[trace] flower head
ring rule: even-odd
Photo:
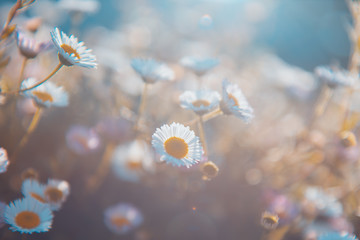
[[[140,178],[144,171],[150,170],[149,171],[153,170],[153,159],[150,148],[146,142],[140,140],[136,140],[127,144],[118,146],[115,150],[112,159],[112,168],[117,177],[121,179],[126,181],[137,182]]]
[[[100,138],[96,132],[84,126],[79,125],[75,125],[70,128],[66,134],[66,141],[68,148],[72,150],[74,152],[81,155],[93,152],[99,149],[100,143]]]
[[[66,200],[70,192],[70,187],[68,182],[63,180],[49,179],[47,184],[44,189],[44,197],[46,201],[50,206],[51,210],[58,210],[62,207],[61,206]]]
[[[3,148],[0,147],[0,173],[6,172],[7,170],[7,168],[9,164],[8,156],[7,155],[7,151]]]
[[[202,75],[204,74],[219,64],[219,60],[218,59],[208,58],[203,58],[191,56],[189,56],[181,59],[180,62],[183,66],[191,70],[197,74],[198,75]]]
[[[331,88],[341,87],[348,86],[352,86],[355,82],[355,78],[346,70],[328,66],[317,66],[314,71],[315,75],[319,78],[319,80],[326,84]]]
[[[9,224],[12,231],[17,231],[23,233],[44,232],[48,231],[51,227],[53,215],[48,205],[40,203],[40,202],[32,198],[25,198],[16,200],[8,205],[5,209],[4,214],[5,221]]]
[[[17,31],[16,37],[17,43],[17,45],[21,54],[27,58],[34,58],[41,52],[50,48],[51,44],[50,42],[45,42],[39,43],[33,38],[27,36],[21,31]]]
[[[72,35],[68,36],[57,28],[55,28],[51,33],[52,40],[54,44],[57,49],[60,62],[64,65],[68,66],[75,65],[88,68],[96,68],[97,64],[96,62],[96,58],[92,53],[91,55],[92,50],[88,49],[84,46],[84,42],[78,42],[78,39]]]
[[[238,117],[244,121],[244,122],[249,123],[253,117],[253,110],[251,106],[250,106],[238,85],[230,83],[225,79],[222,84],[223,90],[223,98],[220,104],[221,110],[226,114],[232,114]]]
[[[279,218],[277,214],[274,214],[266,211],[262,213],[261,221],[261,225],[266,229],[268,230],[272,230],[276,228],[278,226],[279,222]]]
[[[27,179],[23,181],[21,190],[23,195],[28,198],[32,198],[40,202],[45,204],[46,202],[46,200],[44,194],[45,186],[34,179]]]
[[[107,227],[113,232],[117,234],[125,234],[141,225],[143,221],[143,216],[139,210],[137,208],[130,204],[124,203],[120,203],[118,204],[110,207],[105,210],[104,214],[105,218],[104,220]]]
[[[146,59],[136,58],[131,61],[131,65],[134,70],[141,76],[144,82],[150,83],[154,83],[158,81],[171,81],[173,80],[175,76],[173,70],[166,65],[165,63],[159,62],[153,59]]]
[[[152,136],[152,144],[158,154],[159,153],[161,156],[161,160],[171,164],[175,166],[185,166],[188,168],[202,159],[202,147],[198,137],[197,137],[193,131],[181,124],[177,123],[172,123],[170,126],[166,124],[159,128],[157,128],[155,132]]]
[[[215,91],[207,90],[200,90],[196,91],[186,91],[182,94],[181,94],[179,98],[181,107],[192,110],[196,113],[201,115],[206,113],[212,110],[216,107],[217,107],[220,101],[221,97],[219,93]]]
[[[43,107],[48,107],[53,106],[60,107],[64,107],[68,105],[68,95],[67,93],[62,86],[56,86],[54,83],[50,82],[44,82],[44,83],[32,89],[23,91],[23,93],[25,96],[33,98],[38,106]],[[29,78],[27,79],[26,79],[22,82],[21,89],[26,89],[31,87],[34,86],[37,82],[35,78]]]

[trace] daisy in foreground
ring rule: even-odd
[[[252,107],[250,106],[238,85],[231,83],[225,79],[222,84],[223,92],[223,98],[220,104],[220,107],[223,113],[229,115],[234,115],[239,118],[243,120],[244,122],[249,123],[254,116]]]
[[[97,64],[96,62],[96,58],[92,53],[91,55],[92,50],[88,49],[84,46],[84,42],[78,42],[78,39],[72,35],[68,36],[57,28],[54,29],[51,33],[52,40],[54,44],[58,51],[58,56],[60,61],[62,65],[69,66],[75,65],[88,68],[96,68]]]
[[[44,232],[48,231],[51,227],[53,215],[48,205],[42,203],[32,198],[25,198],[16,200],[8,205],[5,209],[4,215],[5,221],[9,224],[12,231],[17,231],[22,233],[26,233],[30,234],[34,232]]]
[[[185,166],[188,168],[194,164],[198,163],[202,158],[202,154],[203,150],[200,142],[198,138],[193,131],[181,124],[177,123],[173,123],[170,125],[166,124],[159,128],[157,128],[155,132],[152,136],[152,144],[158,154],[159,153],[161,156],[161,161],[165,161],[172,164],[174,166]]]

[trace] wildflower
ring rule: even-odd
[[[211,179],[217,176],[219,171],[219,169],[217,165],[213,162],[212,161],[208,161],[201,165],[201,171],[204,175],[206,178]]]
[[[104,214],[105,218],[104,220],[107,227],[113,232],[117,234],[124,234],[136,228],[142,224],[143,220],[143,216],[139,210],[137,208],[130,204],[124,203],[120,203],[118,204],[110,207],[105,210]]]
[[[16,37],[17,43],[17,45],[21,54],[25,57],[30,59],[34,58],[41,52],[50,48],[50,44],[49,42],[47,43],[43,42],[41,43],[37,43],[36,40],[27,36],[22,32],[21,31],[17,31]]]
[[[232,114],[238,117],[244,121],[244,122],[249,123],[253,117],[253,110],[251,106],[250,106],[238,85],[230,83],[225,79],[222,84],[223,90],[223,98],[220,104],[220,107],[222,111],[226,114]]]
[[[199,76],[204,74],[219,64],[219,60],[211,58],[202,58],[198,57],[188,56],[189,57],[185,57],[180,60],[181,65],[191,70],[197,74]]]
[[[325,66],[317,66],[314,71],[315,75],[319,78],[319,80],[326,84],[331,88],[341,87],[352,86],[355,82],[355,77],[350,74],[347,70],[339,69],[333,67]]]
[[[343,131],[340,133],[340,137],[341,143],[344,147],[349,147],[356,146],[357,144],[356,136],[355,136],[353,132],[347,131]]]
[[[150,148],[149,148],[148,144],[140,140],[136,140],[126,145],[121,145],[115,149],[112,159],[112,164],[113,170],[117,177],[123,180],[127,181],[136,182],[140,179],[141,175],[145,170],[152,171],[154,167],[153,164],[153,159]]]
[[[96,62],[96,58],[92,53],[91,55],[92,50],[85,47],[83,42],[78,42],[78,39],[72,35],[69,37],[63,32],[60,33],[59,29],[55,28],[51,33],[52,40],[54,44],[58,51],[58,56],[60,61],[62,65],[70,66],[75,65],[88,68],[96,68],[97,64]]]
[[[131,61],[131,65],[134,70],[141,76],[144,82],[149,83],[154,83],[158,81],[171,81],[173,80],[175,76],[173,70],[166,65],[165,63],[159,62],[153,59],[146,59],[136,58]]]
[[[68,105],[68,95],[66,91],[61,87],[56,86],[54,83],[50,82],[44,82],[44,83],[34,88],[27,90],[23,91],[23,94],[28,97],[30,97],[34,99],[38,106],[43,107],[57,106],[58,107],[64,107]],[[36,84],[37,82],[35,78],[28,78],[22,82],[21,89],[26,89],[30,88]]]
[[[32,179],[27,179],[23,181],[21,190],[24,197],[36,199],[38,201],[42,203],[46,203],[46,200],[44,195],[45,185],[42,184],[37,181],[38,180]]]
[[[276,228],[278,226],[279,222],[279,217],[275,214],[266,211],[264,212],[263,213],[261,219],[261,224],[264,228],[268,230],[272,230]]]
[[[181,107],[192,110],[196,113],[201,115],[206,113],[212,110],[216,107],[217,107],[219,103],[221,98],[220,94],[217,93],[219,92],[208,90],[200,90],[196,91],[186,91],[182,94],[179,96]]]
[[[0,147],[0,173],[3,173],[7,171],[7,168],[9,164],[8,156],[7,155],[7,151],[5,149]]]
[[[341,234],[337,232],[330,232],[332,233],[327,233],[320,236],[319,236],[318,240],[359,240],[355,236],[348,233],[345,233]]]
[[[25,198],[16,200],[8,205],[5,209],[4,214],[5,221],[9,224],[12,231],[17,231],[23,233],[44,232],[48,231],[51,227],[53,215],[48,205],[43,204],[36,200],[32,198]]]
[[[155,132],[152,136],[152,144],[158,154],[159,153],[161,156],[161,160],[171,164],[175,166],[185,166],[188,168],[202,159],[202,147],[198,137],[197,137],[193,131],[181,124],[177,123],[172,123],[170,126],[166,124],[161,127],[162,128],[157,128]]]
[[[70,192],[70,187],[68,182],[63,180],[49,179],[47,184],[44,189],[44,197],[46,201],[50,206],[51,210],[59,210],[61,206],[66,200]]]
[[[97,133],[91,129],[87,128],[88,127],[77,125],[75,125],[70,128],[66,134],[66,141],[68,148],[75,152],[75,153],[83,155],[98,150],[100,145],[100,139]]]

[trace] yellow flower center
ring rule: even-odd
[[[35,228],[40,225],[40,218],[38,214],[34,212],[30,211],[22,211],[16,215],[15,220],[16,225],[17,225],[22,228],[27,229],[31,229]]]
[[[199,99],[201,100],[197,100],[193,102],[192,101],[193,106],[198,107],[205,106],[203,107],[208,107],[210,104],[210,102],[206,100],[203,100]]]
[[[176,158],[180,159],[186,157],[186,156],[188,153],[188,145],[183,139],[176,137],[172,137],[168,139],[167,139],[164,144],[165,151],[170,155]]]
[[[231,98],[234,102],[235,107],[236,106],[240,106],[239,105],[238,101],[235,96],[229,93],[228,96],[230,100]]]
[[[49,93],[38,91],[32,91],[32,94],[42,101],[43,102],[44,102],[48,101],[53,102],[53,98]]]
[[[141,161],[130,160],[126,162],[128,163],[126,164],[128,169],[133,170],[140,170],[142,168],[142,164]]]
[[[58,202],[62,200],[63,196],[63,192],[60,190],[54,187],[50,187],[46,189],[44,195],[45,193],[45,195],[50,202]]]
[[[62,44],[61,47],[65,52],[69,54],[69,55],[74,54],[77,59],[80,59],[80,56],[75,49],[74,49],[70,46],[66,44]]]
[[[120,228],[125,227],[123,226],[127,226],[131,224],[129,220],[123,217],[115,216],[111,218],[111,220],[112,224]]]
[[[45,203],[46,202],[44,198],[39,195],[39,194],[31,192],[30,194],[31,196],[32,197],[38,201],[42,203]]]

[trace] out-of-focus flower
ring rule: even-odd
[[[196,91],[186,91],[182,94],[181,94],[179,98],[181,107],[192,110],[196,113],[201,115],[206,113],[212,110],[216,107],[217,107],[221,99],[221,97],[219,93],[215,91],[209,90],[200,90]]]
[[[60,107],[64,107],[68,105],[68,95],[67,93],[62,86],[56,86],[54,83],[47,81],[36,87],[29,90],[23,91],[23,93],[25,96],[33,98],[38,105],[38,106],[43,107],[49,107],[53,106]],[[28,78],[22,82],[21,89],[25,89],[30,88],[36,84],[38,81],[34,78]]]
[[[21,31],[17,31],[16,37],[17,43],[17,45],[21,54],[25,57],[31,59],[31,58],[35,58],[39,53],[50,48],[51,47],[51,43],[49,42],[45,42],[39,43],[33,38],[27,36]]]
[[[358,240],[355,236],[348,233],[343,233],[334,232],[330,233],[324,234],[318,237],[318,240]]]
[[[291,222],[297,217],[299,213],[299,209],[295,203],[289,199],[286,195],[276,194],[277,195],[273,196],[267,208],[268,211],[277,214],[279,218],[279,225],[283,225],[287,224]]]
[[[126,181],[137,182],[140,178],[144,171],[154,171],[154,166],[153,155],[150,148],[146,142],[140,140],[136,140],[128,144],[118,146],[115,150],[112,159],[112,168],[117,177],[121,179]]]
[[[135,58],[136,59],[132,59],[131,64],[132,68],[140,75],[144,82],[149,83],[154,83],[160,81],[170,81],[174,80],[175,74],[174,76],[174,71],[165,64],[166,63],[159,62],[153,59],[149,59]]]
[[[158,154],[159,153],[161,156],[161,160],[171,164],[175,166],[185,166],[188,168],[202,159],[202,147],[198,137],[197,137],[193,131],[181,124],[177,123],[172,123],[170,126],[166,124],[159,128],[157,128],[155,132],[152,136],[152,144]]]
[[[343,131],[341,132],[339,138],[340,136],[341,144],[345,147],[352,147],[357,145],[357,142],[356,137],[353,132],[349,131]]]
[[[105,218],[104,220],[106,225],[113,233],[118,234],[125,234],[141,225],[143,221],[143,216],[139,210],[131,204],[123,203],[118,204],[110,207],[105,210],[104,214]]]
[[[99,148],[100,144],[100,139],[97,133],[91,129],[88,128],[84,126],[76,125],[70,128],[66,134],[66,141],[68,148],[75,152],[76,153],[81,155],[96,151]]]
[[[47,184],[44,189],[44,197],[46,201],[50,206],[51,210],[58,210],[62,207],[61,206],[66,200],[70,192],[70,187],[68,182],[63,180],[49,179]]]
[[[30,234],[34,232],[47,232],[51,228],[53,217],[53,215],[48,205],[42,203],[32,198],[25,198],[16,200],[8,205],[5,209],[4,215],[6,223],[10,224],[10,229],[13,231],[17,231],[22,233],[26,233]]]
[[[58,56],[60,61],[63,65],[70,66],[75,65],[88,68],[96,68],[97,64],[96,62],[96,58],[92,53],[91,55],[92,50],[88,49],[84,46],[84,42],[78,42],[78,39],[72,35],[69,37],[63,32],[60,33],[59,29],[55,28],[51,33],[52,40],[54,44],[58,51]]]
[[[0,202],[0,228],[1,228],[3,227],[5,223],[4,214],[5,209],[7,205],[6,203],[2,202]]]
[[[58,5],[58,7],[70,12],[76,12],[89,13],[93,13],[97,12],[100,6],[100,3],[96,0],[60,0],[57,5]]]
[[[37,181],[38,180],[32,179],[27,179],[23,181],[21,190],[23,195],[28,198],[28,197],[33,198],[42,203],[46,203],[46,200],[44,194],[45,185],[42,184]]]
[[[212,161],[208,161],[204,163],[203,163],[200,168],[202,173],[203,173],[206,178],[211,179],[217,176],[219,171],[219,169],[217,165],[213,162]]]
[[[254,116],[252,107],[250,106],[238,85],[230,83],[230,82],[225,79],[222,84],[223,92],[223,98],[220,104],[221,110],[226,114],[232,114],[241,119],[246,123],[250,122]]]
[[[9,164],[8,155],[7,157],[7,152],[4,148],[0,147],[0,173],[2,173],[6,172]]]
[[[330,66],[317,66],[314,71],[315,75],[319,78],[319,80],[326,84],[331,88],[350,86],[351,86],[355,83],[356,79],[355,77],[350,74],[347,70],[329,67]]]
[[[181,65],[191,70],[198,75],[202,75],[204,74],[219,64],[219,60],[217,59],[209,58],[205,58],[190,56],[189,56],[182,58],[180,61]]]
[[[94,128],[96,132],[107,140],[110,141],[117,143],[128,141],[134,137],[134,132],[132,131],[132,127],[133,123],[131,121],[124,118],[118,117],[120,118],[110,118],[101,120]]]
[[[279,222],[279,217],[275,214],[266,211],[264,212],[263,213],[261,219],[261,224],[264,228],[268,230],[272,230],[276,228],[278,226]]]

